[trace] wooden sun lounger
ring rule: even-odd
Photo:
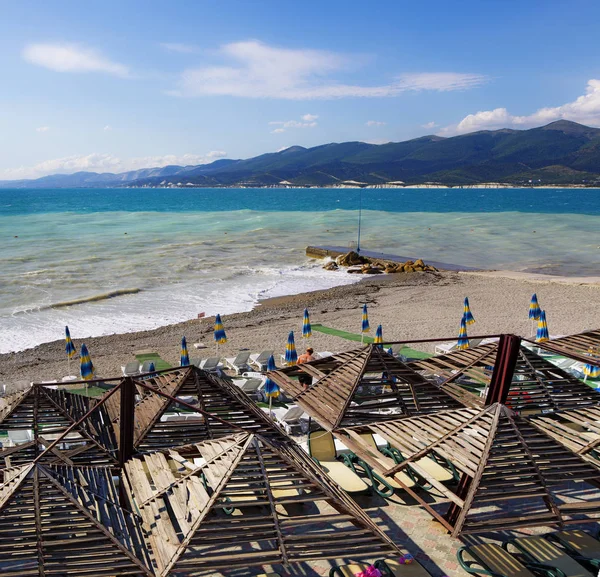
[[[532,570],[534,569],[539,573],[544,573],[549,577],[557,577],[556,572],[549,566],[530,562],[522,563],[500,546],[494,543],[486,543],[469,547],[463,547],[458,550],[457,555],[457,559],[462,568],[468,573],[476,575],[488,575],[492,574],[496,577],[536,577]],[[466,560],[464,557],[465,554],[469,555],[474,561]]]
[[[558,543],[567,550],[572,557],[577,560],[590,565],[593,567],[600,569],[600,542],[589,534],[581,530],[569,530],[543,535],[547,540]]]
[[[357,474],[344,464],[338,460],[333,437],[330,432],[322,431],[314,431],[309,433],[308,442],[309,453],[317,463],[319,463],[328,476],[345,491],[349,493],[363,493],[369,491],[369,487]]]
[[[536,563],[542,563],[558,569],[563,572],[566,577],[596,577],[584,567],[571,557],[562,549],[540,536],[531,536],[533,537],[519,538],[509,541],[503,545],[507,552],[510,545],[522,553],[527,560]]]

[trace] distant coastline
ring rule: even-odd
[[[600,149],[596,144],[600,139],[600,129],[562,120],[541,127],[524,130],[505,129],[477,132],[446,138],[436,135],[425,136],[408,141],[373,144],[362,142],[330,143],[310,148],[296,146],[246,159],[232,159],[222,158],[211,163],[192,166],[169,165],[117,173],[76,172],[72,174],[54,174],[35,179],[0,182],[0,188],[104,188],[111,187],[178,188],[282,188],[289,187],[350,188],[363,187],[396,188],[472,187],[481,188],[533,187],[554,188],[587,188],[600,186]]]
[[[380,184],[348,185],[343,183],[330,185],[315,185],[311,184],[301,185],[283,185],[279,184],[271,185],[220,185],[212,186],[187,183],[174,183],[167,185],[149,185],[110,187],[104,188],[136,188],[171,189],[175,188],[184,189],[208,189],[212,188],[233,189],[362,189],[439,189],[443,188],[452,189],[595,189],[600,190],[600,184],[547,184],[515,185],[507,183],[484,183],[465,185],[456,185],[440,183],[432,183],[410,184],[403,185],[386,183]]]

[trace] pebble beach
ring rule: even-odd
[[[541,306],[546,312],[551,336],[570,334],[598,327],[600,316],[600,277],[575,278],[520,274],[506,271],[485,272],[434,272],[369,276],[355,284],[261,301],[252,311],[222,316],[229,342],[219,347],[219,356],[234,356],[240,349],[249,349],[253,352],[274,349],[276,358],[283,352],[289,330],[295,331],[297,349],[301,350],[309,344],[317,351],[340,351],[358,347],[359,343],[315,331],[309,340],[301,338],[303,308],[309,307],[312,323],[356,333],[360,331],[362,303],[368,304],[372,336],[377,325],[382,323],[384,340],[393,341],[447,337],[450,341],[458,332],[464,296],[468,296],[476,323],[469,327],[470,336],[509,333],[531,338],[534,328],[528,317],[529,299],[536,292]],[[190,356],[210,357],[217,351],[212,336],[214,317],[207,317],[161,327],[153,330],[103,336],[85,339],[98,375],[105,378],[121,376],[121,366],[134,359],[135,352],[152,350],[174,366],[179,363],[181,337],[186,335]],[[62,339],[19,352],[0,355],[0,385],[12,386],[45,380],[61,379],[69,373]],[[433,344],[414,344],[413,348],[432,352]],[[71,362],[70,374],[77,374],[76,362]],[[193,343],[203,343],[207,348],[196,350]],[[83,342],[73,335],[78,350]]]

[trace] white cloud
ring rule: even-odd
[[[105,57],[98,51],[78,44],[66,43],[35,43],[25,47],[21,56],[30,63],[59,72],[101,72],[120,77],[129,77],[129,68]]]
[[[106,125],[103,127],[103,131],[112,131],[112,127],[110,125]]]
[[[386,125],[386,123],[381,121],[370,120],[365,123],[367,127],[375,127],[382,126]]]
[[[123,159],[111,154],[95,153],[87,155],[77,155],[44,161],[33,166],[10,169],[0,170],[0,179],[16,179],[35,178],[51,174],[68,174],[81,171],[104,172],[121,172],[138,169],[171,165],[195,165],[209,163],[217,159],[227,156],[225,151],[215,150],[203,155],[189,154],[177,155],[152,156]]]
[[[268,124],[272,126],[278,126],[270,132],[277,134],[285,132],[288,128],[311,128],[316,127],[318,123],[316,121],[319,117],[318,115],[310,114],[306,114],[301,117],[301,121],[296,120],[280,121],[270,121]]]
[[[547,107],[541,108],[529,115],[521,116],[512,115],[506,108],[501,108],[469,114],[457,124],[444,128],[440,133],[447,134],[461,134],[474,131],[507,127],[527,128],[533,126],[546,124],[557,120],[564,119],[578,122],[588,125],[600,126],[600,79],[589,79],[585,94],[580,96],[573,101],[556,107]]]
[[[422,125],[422,128],[429,129],[435,128],[435,127],[439,125],[433,121],[432,121]]]
[[[431,90],[438,91],[461,90],[478,86],[487,80],[480,74],[468,74],[449,72],[403,74],[390,83],[378,86],[368,86],[337,83],[328,77],[347,66],[352,61],[349,57],[331,52],[307,49],[293,49],[274,47],[255,40],[224,44],[216,53],[226,64],[188,69],[183,72],[177,89],[169,92],[173,95],[189,97],[223,95],[250,98],[274,98],[294,100],[315,99],[332,99],[348,97],[388,97],[412,90]]]
[[[36,128],[36,131],[41,133],[46,132],[50,130],[50,127],[48,126],[43,126]]]
[[[181,43],[160,43],[160,46],[164,49],[169,52],[184,53],[194,53],[198,51],[198,47],[194,45]]]

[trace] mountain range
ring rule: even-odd
[[[0,187],[23,188],[98,187],[190,185],[205,187],[226,186],[272,186],[284,181],[299,185],[329,186],[349,179],[373,185],[399,180],[409,184],[432,182],[450,185],[466,185],[488,182],[565,184],[600,183],[600,129],[589,127],[570,121],[560,120],[542,127],[525,130],[503,129],[492,131],[480,131],[448,138],[432,135],[401,142],[375,145],[362,142],[331,143],[310,148],[297,146],[243,160],[221,159],[209,164],[194,166],[170,166],[144,169],[116,174],[108,173],[80,172],[67,175],[58,174],[31,180],[0,181]]]

